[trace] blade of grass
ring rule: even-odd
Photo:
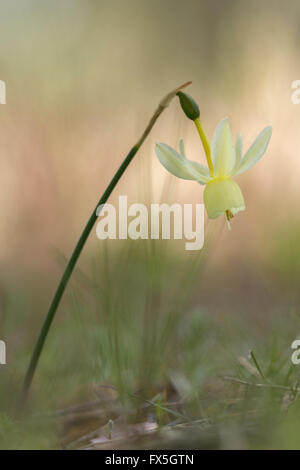
[[[255,352],[251,350],[250,352],[250,356],[252,359],[258,372],[263,380],[265,380],[265,377],[260,366],[259,365],[254,353]]]

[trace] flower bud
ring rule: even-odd
[[[186,116],[190,119],[194,121],[200,117],[200,112],[199,108],[197,104],[192,97],[187,94],[180,91],[176,94],[179,98],[181,106]]]

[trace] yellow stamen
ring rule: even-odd
[[[201,139],[205,153],[209,169],[209,173],[212,178],[214,173],[212,161],[211,156],[210,145],[201,123],[199,119],[198,118],[194,120],[195,124]]]
[[[234,216],[230,210],[226,210],[226,217],[229,222],[230,220],[230,219],[234,217]]]
[[[230,210],[226,210],[225,215],[226,220],[227,224],[229,230],[231,230],[230,219],[234,217],[234,216]]]

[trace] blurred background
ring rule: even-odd
[[[2,203],[0,241],[0,338],[7,342],[7,366],[0,366],[1,402],[0,434],[4,448],[55,447],[75,442],[92,430],[96,435],[94,445],[108,445],[115,438],[103,431],[112,420],[121,446],[128,446],[128,436],[180,428],[179,441],[184,448],[191,444],[190,429],[195,425],[200,438],[193,446],[228,448],[300,448],[299,425],[295,419],[299,410],[297,386],[300,366],[292,367],[290,344],[300,333],[299,313],[300,235],[299,203],[300,145],[298,132],[300,105],[292,104],[292,82],[300,78],[300,6],[298,0],[251,0],[130,0],[0,1],[0,79],[6,82],[6,105],[0,105],[0,199]],[[201,252],[185,252],[182,244],[167,242],[100,242],[93,231],[59,309],[37,371],[30,402],[29,433],[15,421],[13,410],[36,337],[60,276],[87,219],[128,150],[139,138],[162,96],[189,79],[194,82],[187,90],[200,105],[203,125],[210,139],[219,120],[228,115],[234,136],[242,132],[245,151],[264,126],[273,125],[273,135],[265,157],[253,169],[237,178],[244,194],[247,210],[235,217],[229,233],[224,220],[206,221],[205,246]],[[195,129],[174,100],[159,120],[109,200],[116,203],[119,195],[127,195],[130,203],[172,202],[189,203],[202,202],[202,187],[194,182],[179,180],[169,175],[156,159],[154,148],[158,140],[177,148],[180,137],[184,139],[188,158],[205,163],[203,151]],[[95,400],[100,402],[84,418],[72,409],[69,421],[52,416],[45,426],[45,414]],[[264,382],[257,395],[255,381]]]

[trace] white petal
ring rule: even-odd
[[[201,184],[205,184],[210,180],[209,169],[203,165],[200,164],[200,163],[189,160],[186,160],[186,164],[188,168],[192,171],[195,176],[195,179]]]
[[[268,126],[262,130],[258,136],[248,150],[244,156],[240,163],[236,168],[235,174],[240,174],[251,168],[258,160],[262,157],[266,150],[272,133],[272,127]]]
[[[236,166],[237,166],[242,158],[242,145],[243,147],[242,137],[240,133],[238,133],[236,141]]]
[[[172,174],[180,178],[194,180],[194,177],[186,167],[185,162],[185,157],[177,152],[169,146],[160,142],[158,145],[157,143],[155,148],[157,156],[162,165]]]
[[[200,163],[189,160],[186,159],[184,143],[183,139],[180,139],[179,144],[179,145],[181,156],[183,156],[185,160],[186,165],[195,176],[195,178],[199,183],[204,184],[208,182],[210,180],[209,169],[203,165],[200,164]]]
[[[184,143],[183,139],[180,139],[179,144],[180,151],[181,155],[185,157],[185,154]]]
[[[224,118],[218,125],[215,131],[212,141],[211,149],[213,166],[214,168],[214,176],[228,176],[234,167],[236,159],[229,122],[227,118]]]
[[[192,180],[196,180],[202,184],[204,184],[208,181],[206,169],[199,164],[188,160],[183,156],[167,145],[162,143],[156,144],[156,153],[158,158],[161,163],[169,172],[177,177],[184,179]]]
[[[235,164],[231,171],[231,176],[235,174],[240,163],[242,158],[242,145],[243,147],[242,137],[240,133],[238,133],[236,141],[235,150],[236,155],[236,159]]]

